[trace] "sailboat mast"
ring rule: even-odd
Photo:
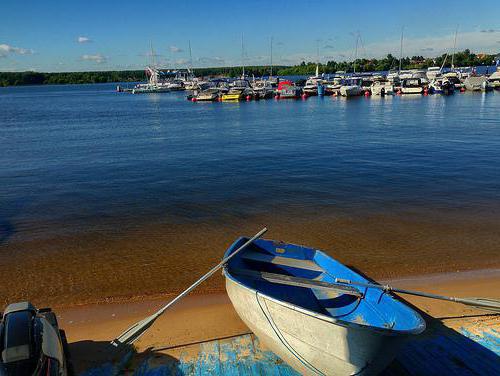
[[[454,43],[452,58],[451,61],[451,69],[453,69],[455,68],[454,63],[454,58],[456,51],[457,36],[458,30],[458,24],[455,32]]]
[[[244,57],[244,46],[243,33],[241,36],[241,55],[242,73],[242,78],[246,77],[245,76],[245,72]]]
[[[401,32],[400,49],[399,67],[399,72],[400,74],[402,68],[402,64],[403,46],[403,39],[404,27],[403,25]]]
[[[270,43],[270,77],[272,77],[273,73],[273,36],[271,36]]]
[[[153,68],[155,68],[155,57],[153,48],[152,41],[150,41],[151,56],[151,60]]]
[[[188,40],[189,51],[190,63],[189,61],[190,66],[190,70],[192,73],[193,67],[192,53],[190,40]]]
[[[358,49],[359,34],[359,30],[357,34],[356,33],[356,38],[355,53],[354,62],[353,73],[356,73],[356,65]]]

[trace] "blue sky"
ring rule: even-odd
[[[294,64],[304,60],[316,60],[318,45],[320,48],[320,60],[344,60],[353,58],[356,32],[361,34],[359,57],[379,57],[391,53],[399,56],[399,42],[402,26],[405,34],[404,55],[434,56],[452,49],[455,29],[459,27],[457,48],[490,53],[500,52],[500,1],[481,0],[476,2],[443,0],[401,1],[365,1],[280,0],[266,1],[205,1],[201,0],[173,1],[50,1],[1,0],[0,9],[0,71],[34,70],[39,71],[68,71],[126,69],[142,69],[150,59],[149,44],[153,43],[157,62],[162,67],[184,67],[189,59],[188,42],[191,41],[194,67],[241,65],[241,35],[244,35],[244,52],[246,64],[269,64],[271,35],[274,41],[274,64]]]

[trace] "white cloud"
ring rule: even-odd
[[[184,51],[180,48],[176,46],[170,46],[169,48],[171,52],[175,53],[179,53]]]
[[[10,53],[22,55],[29,55],[34,53],[35,52],[31,49],[27,49],[18,47],[11,46],[7,44],[0,44],[0,54],[5,56]]]
[[[106,57],[100,54],[88,55],[90,54],[85,54],[81,56],[81,60],[86,61],[90,61],[94,62],[98,64],[105,63],[106,61]]]
[[[451,53],[454,41],[454,31],[447,34],[419,37],[404,37],[403,56],[409,56],[422,55],[425,57],[435,57],[447,53]],[[498,35],[496,32],[476,30],[467,32],[459,33],[457,40],[457,51],[468,49],[475,53],[489,53],[494,54],[498,52]],[[358,53],[358,58],[380,58],[384,57],[389,53],[399,57],[399,51],[400,41],[399,36],[395,35],[392,39],[363,44]],[[303,61],[316,61],[317,57],[314,53],[296,52],[283,57],[275,63],[297,64]],[[351,48],[346,48],[342,50],[334,50],[328,52],[328,60],[335,60],[339,61],[352,60],[354,57],[354,42]],[[325,61],[325,56],[321,56],[321,60]]]
[[[225,60],[221,57],[216,56],[214,57],[200,57],[194,61],[195,65],[201,67],[210,67],[221,66],[225,64]]]
[[[82,44],[84,43],[88,43],[93,41],[89,38],[84,36],[80,36],[77,38],[77,42]]]

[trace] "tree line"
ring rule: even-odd
[[[98,83],[133,82],[142,81],[146,79],[145,71],[141,70],[127,71],[73,72],[44,73],[40,72],[0,72],[0,86],[36,85],[51,84],[75,84]],[[358,59],[354,61],[329,61],[325,64],[319,64],[319,73],[333,73],[339,71],[354,72],[362,72],[385,71],[399,68],[399,59],[389,53],[385,58],[377,59]],[[404,57],[401,61],[401,69],[423,69],[433,66],[440,66],[451,67],[451,56],[445,54],[435,58],[426,58],[422,56]],[[491,65],[495,59],[495,55],[481,54],[475,54],[467,49],[454,54],[454,66],[478,66]],[[313,75],[317,67],[315,62],[303,62],[295,66],[273,66],[273,74],[282,76],[289,75]],[[198,68],[194,69],[196,75],[203,77],[237,77],[242,75],[242,67],[214,67],[212,68]],[[257,77],[270,75],[270,66],[249,66],[244,68],[246,74]]]

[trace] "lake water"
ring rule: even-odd
[[[2,145],[0,156],[0,217],[2,222],[24,236],[47,235],[47,225],[51,231],[78,231],[88,225],[167,217],[171,221],[195,221],[235,215],[245,215],[293,208],[308,211],[331,209],[354,211],[398,209],[424,205],[443,207],[482,206],[497,205],[500,201],[500,93],[476,94],[459,94],[452,96],[361,98],[352,99],[310,98],[305,101],[263,101],[244,103],[192,103],[185,100],[185,93],[146,95],[114,94],[114,85],[74,85],[68,86],[21,87],[0,89],[0,134]]]
[[[456,94],[452,96],[405,96],[343,99],[328,97],[294,101],[273,100],[236,103],[190,103],[183,93],[132,95],[114,92],[115,84],[0,88],[0,228],[2,252],[16,252],[16,241],[77,236],[90,231],[103,235],[149,223],[192,226],[281,214],[285,217],[309,217],[334,215],[357,216],[412,212],[425,213],[466,211],[478,215],[500,213],[500,92]]]

